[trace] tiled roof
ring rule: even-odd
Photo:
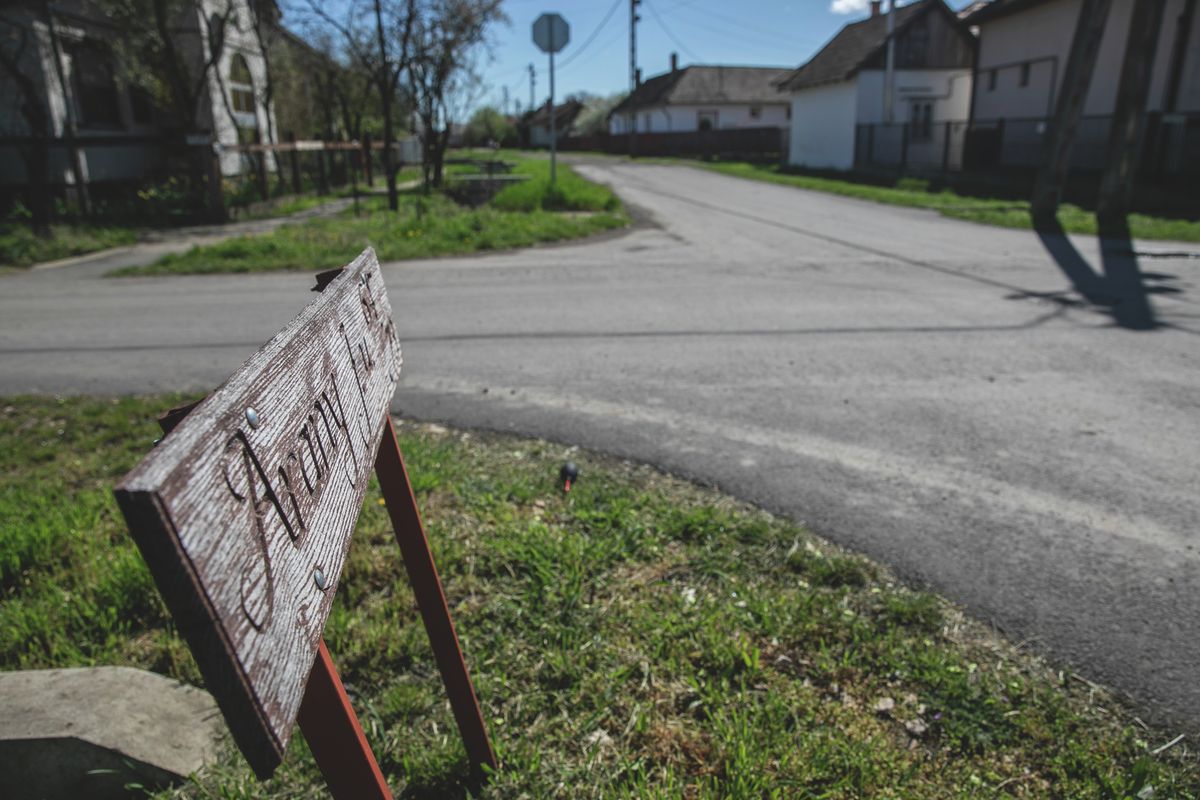
[[[577,100],[570,100],[562,104],[555,106],[555,125],[557,129],[565,131],[574,121],[583,108],[583,103]],[[525,118],[525,123],[529,125],[541,125],[548,126],[550,122],[549,105],[547,102]]]
[[[787,75],[788,69],[781,67],[763,67],[700,65],[692,65],[650,78],[614,108],[611,114],[617,115],[637,109],[667,105],[687,105],[761,103],[785,103],[773,83]]]
[[[970,25],[974,25],[989,21],[1039,5],[1048,0],[992,0],[966,18],[965,22]]]
[[[861,21],[847,25],[812,58],[778,83],[781,90],[798,90],[822,84],[844,81],[853,76],[869,58],[887,44],[887,14],[880,14]],[[898,35],[902,27],[939,0],[920,0],[909,5],[897,7],[893,12],[895,16],[894,27]]]

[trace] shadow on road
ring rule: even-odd
[[[1056,220],[1054,226],[1034,226],[1043,246],[1070,281],[1077,292],[1091,305],[1105,310],[1118,326],[1132,330],[1154,330],[1160,326],[1149,298],[1150,293],[1176,291],[1168,287],[1147,287],[1147,278],[1152,277],[1141,272],[1137,254],[1134,250],[1127,222],[1123,218],[1118,222],[1100,223],[1099,240],[1103,273],[1098,273],[1079,252]],[[1155,274],[1160,279],[1172,277]]]

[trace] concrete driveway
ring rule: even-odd
[[[407,416],[543,436],[654,463],[803,521],[821,534],[881,560],[1091,679],[1125,690],[1153,720],[1200,732],[1200,551],[1199,247],[1138,243],[1145,314],[1130,324],[1131,301],[1106,308],[1083,302],[1064,271],[1103,260],[1094,239],[1059,240],[1055,259],[1034,235],[946,220],[931,214],[739,180],[688,168],[605,162],[579,168],[613,187],[651,220],[627,235],[493,256],[386,265],[385,272],[405,353],[405,373],[394,407]],[[112,263],[101,261],[0,279],[0,392],[139,392],[212,387],[309,300],[307,275],[103,279]]]

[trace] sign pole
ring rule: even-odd
[[[554,101],[555,93],[554,54],[566,46],[570,37],[569,25],[559,14],[547,13],[539,16],[532,26],[533,40],[537,47],[549,55],[550,87],[550,97],[548,107],[550,118],[549,128],[550,134],[550,186],[554,186],[556,182],[557,124]]]
[[[556,126],[556,116],[554,103],[555,91],[554,51],[552,49],[549,54],[550,110],[550,144],[551,156],[550,183],[552,187],[556,184],[556,147],[557,143]]]

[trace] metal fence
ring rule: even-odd
[[[15,200],[25,201],[30,188],[27,156],[37,147],[46,147],[45,185],[54,197],[78,205],[86,192],[92,207],[116,213],[141,214],[143,210],[171,217],[196,215],[201,208],[208,218],[224,218],[228,211],[283,195],[315,191],[323,193],[361,180],[369,185],[382,167],[380,156],[384,143],[365,137],[363,141],[289,140],[277,143],[214,144],[208,136],[100,135],[37,140],[32,137],[0,137],[0,206],[7,207]],[[414,137],[393,143],[393,166],[421,162],[420,146]],[[75,176],[81,176],[85,193],[81,192]]]
[[[939,121],[917,125],[910,123],[857,125],[855,143],[855,166],[859,168],[890,168],[902,171],[997,171],[1013,168],[1034,170],[1041,161],[1049,120],[1045,118],[1015,118],[1009,119],[966,121]],[[1148,116],[1140,152],[1142,176],[1155,178],[1200,177],[1200,114],[1156,114]],[[1091,116],[1080,119],[1071,153],[1071,168],[1098,172],[1104,166],[1112,122],[1111,116]]]
[[[745,158],[753,160],[781,160],[785,158],[789,131],[776,127],[749,128],[678,132],[636,133],[631,143],[629,134],[569,137],[562,140],[559,146],[563,151],[597,151],[618,154],[634,154],[642,156],[672,156],[714,158]]]

